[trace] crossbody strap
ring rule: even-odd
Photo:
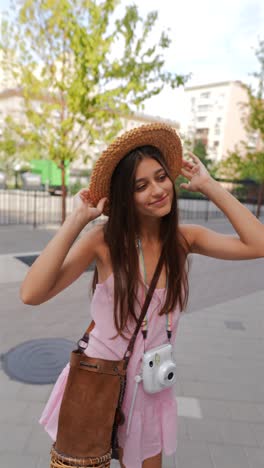
[[[92,331],[95,326],[95,324],[94,320],[92,320],[89,325],[87,329],[82,337],[77,343],[78,347],[78,351],[82,353],[84,352],[84,351],[87,347],[89,340],[89,335],[91,331]]]
[[[127,367],[128,363],[133,351],[136,338],[146,314],[158,281],[164,261],[164,253],[163,248],[157,265],[150,285],[138,320],[135,330],[129,342],[129,344],[123,358],[125,361],[125,367]],[[94,319],[92,320],[82,338],[78,342],[78,348],[79,352],[84,352],[87,346],[89,339],[89,334],[93,329],[95,325]]]
[[[152,279],[143,305],[141,313],[139,318],[134,332],[131,338],[128,346],[126,351],[124,355],[125,362],[127,367],[129,360],[133,352],[134,346],[138,333],[141,328],[142,323],[145,317],[150,303],[155,289],[159,278],[164,261],[164,250],[163,248]]]

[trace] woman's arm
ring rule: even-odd
[[[181,184],[192,191],[199,191],[209,198],[227,217],[240,237],[221,234],[197,225],[186,225],[183,229],[188,231],[192,252],[218,258],[233,260],[244,259],[251,259],[260,257],[264,257],[264,225],[242,204],[209,175],[199,159],[194,155],[191,154],[194,163],[192,164],[185,161],[182,174],[189,179],[189,184]]]
[[[83,198],[84,191],[81,192],[76,209],[68,216],[63,224],[59,229],[56,234],[30,268],[20,288],[20,296],[23,302],[30,305],[38,305],[48,300],[70,285],[73,281],[77,279],[90,263],[94,260],[96,256],[100,227],[96,227],[87,233],[71,247],[82,230],[88,223],[100,215],[103,209],[105,199],[100,200],[97,207],[92,207],[88,199]]]

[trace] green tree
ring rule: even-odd
[[[259,43],[256,53],[260,66],[260,70],[252,74],[257,80],[257,84],[254,89],[253,85],[245,86],[248,94],[248,103],[246,106],[246,112],[244,116],[244,122],[251,145],[247,142],[241,142],[240,146],[237,145],[234,151],[229,153],[228,157],[222,161],[219,167],[218,174],[235,180],[248,179],[256,182],[259,186],[256,216],[259,218],[264,194],[264,42],[262,39]]]
[[[198,139],[200,140],[196,140],[193,147],[193,153],[198,156],[201,161],[205,166],[209,168],[212,163],[212,160],[208,157],[206,147],[202,140]]]
[[[8,177],[12,176],[14,172],[14,168],[18,163],[21,168],[21,160],[24,160],[23,155],[27,149],[26,149],[23,141],[19,140],[17,134],[13,132],[11,127],[5,127],[2,132],[0,143],[0,170],[6,173]]]
[[[223,176],[231,180],[237,181],[250,180],[255,182],[259,185],[257,201],[257,207],[256,216],[259,218],[261,211],[261,206],[263,201],[264,189],[264,151],[249,151],[241,157],[241,152],[237,147],[237,151],[230,153],[228,157],[223,161],[222,161],[218,171],[218,175]]]
[[[162,32],[156,43],[149,45],[149,36],[158,18],[157,12],[153,11],[148,14],[145,19],[141,18],[135,5],[127,6],[122,18],[114,18],[119,1],[115,0],[74,0],[25,0],[18,9],[15,18],[5,20],[2,25],[1,46],[3,53],[2,65],[7,72],[11,73],[23,95],[25,120],[23,124],[19,122],[12,122],[12,128],[34,153],[40,156],[47,155],[62,169],[62,222],[65,218],[65,161],[71,162],[76,158],[82,157],[85,161],[88,157],[88,148],[101,142],[108,143],[121,128],[120,117],[142,106],[145,100],[160,93],[166,84],[174,88],[185,83],[188,77],[164,71],[164,60],[163,53],[170,45],[170,40],[166,32]]]
[[[8,179],[10,175],[14,172],[14,168],[17,161],[17,143],[14,139],[9,129],[5,128],[1,136],[0,143],[0,171],[2,171],[6,174]]]
[[[190,151],[197,155],[201,161],[208,169],[214,178],[216,172],[214,162],[208,157],[206,147],[201,139],[197,140],[194,142],[192,138],[187,138],[185,134],[180,134],[183,141],[184,148],[186,151]],[[199,193],[194,193],[180,187],[181,183],[185,182],[185,178],[180,175],[177,179],[176,183],[176,187],[178,191],[180,197],[193,198],[201,198],[203,194]]]
[[[258,72],[254,72],[252,75],[257,81],[257,87],[255,90],[253,86],[246,86],[247,92],[248,92],[249,104],[248,103],[249,114],[248,119],[246,123],[246,127],[249,133],[255,132],[256,140],[256,151],[264,151],[264,40],[261,40],[255,53],[260,65],[260,69]]]

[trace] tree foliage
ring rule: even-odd
[[[200,140],[196,140],[193,147],[193,153],[197,155],[204,165],[209,168],[212,163],[212,160],[208,157],[206,147],[202,140],[198,139]]]
[[[260,67],[259,71],[252,74],[257,81],[257,87],[255,90],[253,86],[247,86],[248,95],[249,99],[249,115],[247,124],[247,128],[249,132],[254,131],[257,133],[257,150],[261,149],[264,150],[264,40],[261,40],[258,47],[256,51],[256,56],[259,62]]]
[[[9,68],[23,94],[26,118],[29,125],[25,126],[21,134],[31,145],[39,144],[52,159],[59,162],[63,159],[73,160],[84,144],[87,152],[87,144],[93,144],[103,137],[104,142],[111,140],[120,127],[119,116],[144,103],[147,98],[160,93],[166,83],[174,87],[184,83],[186,77],[163,71],[164,59],[161,52],[169,46],[170,40],[164,32],[157,43],[149,48],[145,43],[157,19],[157,12],[150,12],[145,20],[140,17],[136,6],[128,6],[122,19],[117,19],[110,24],[111,16],[119,3],[115,0],[105,0],[100,2],[93,0],[61,0],[57,2],[46,0],[28,0],[23,2],[16,19],[13,23],[5,23],[2,32],[2,48],[5,58],[4,67]],[[134,32],[138,29],[142,30],[138,37]]]
[[[231,153],[226,159],[221,162],[221,166],[219,171],[220,175],[224,176],[230,179],[238,181],[240,180],[247,179],[257,182],[259,184],[264,181],[264,152],[259,152],[255,151],[253,152],[249,152],[244,156],[242,158],[239,149]]]
[[[264,41],[260,41],[256,53],[260,66],[260,70],[252,74],[257,80],[257,84],[255,88],[251,85],[245,86],[248,94],[248,100],[246,118],[244,121],[248,136],[250,141],[254,140],[254,145],[244,142],[240,142],[240,147],[238,144],[234,151],[229,153],[228,157],[222,161],[218,169],[218,175],[226,177],[235,180],[241,180],[245,179],[255,181],[259,186],[257,212],[257,217],[259,217],[264,194]]]
[[[19,140],[25,141],[30,153],[35,152],[35,156],[52,158],[64,171],[65,160],[71,162],[80,156],[85,161],[90,157],[90,147],[102,143],[107,144],[117,133],[121,127],[120,117],[142,106],[145,100],[160,93],[166,84],[174,88],[185,83],[187,76],[171,73],[164,70],[164,52],[170,45],[171,41],[166,32],[162,32],[156,43],[150,45],[149,36],[157,21],[159,15],[154,11],[149,12],[145,19],[141,17],[135,5],[127,6],[122,18],[115,18],[119,0],[24,0],[17,8],[16,18],[3,20],[1,34],[2,66],[13,78],[23,97],[24,122],[9,121],[8,125],[12,127],[12,132],[16,132]]]
[[[29,156],[27,147],[24,141],[19,140],[18,135],[12,130],[12,126],[7,126],[3,128],[1,137],[0,142],[0,170],[7,174],[9,176],[13,176],[15,166],[24,167],[21,165],[21,161],[26,161]],[[30,155],[33,157],[33,154]],[[26,164],[23,166],[26,167]]]

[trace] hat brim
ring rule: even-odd
[[[91,176],[89,187],[89,192],[92,203],[96,206],[100,200],[105,197],[110,198],[110,190],[111,178],[114,171],[120,160],[124,158],[127,154],[138,147],[149,145],[156,147],[162,154],[166,162],[174,181],[180,173],[182,162],[182,145],[181,140],[175,129],[165,124],[158,123],[145,125],[132,129],[114,140],[101,155],[95,163]],[[106,202],[103,212],[105,215],[109,215],[109,206]]]

